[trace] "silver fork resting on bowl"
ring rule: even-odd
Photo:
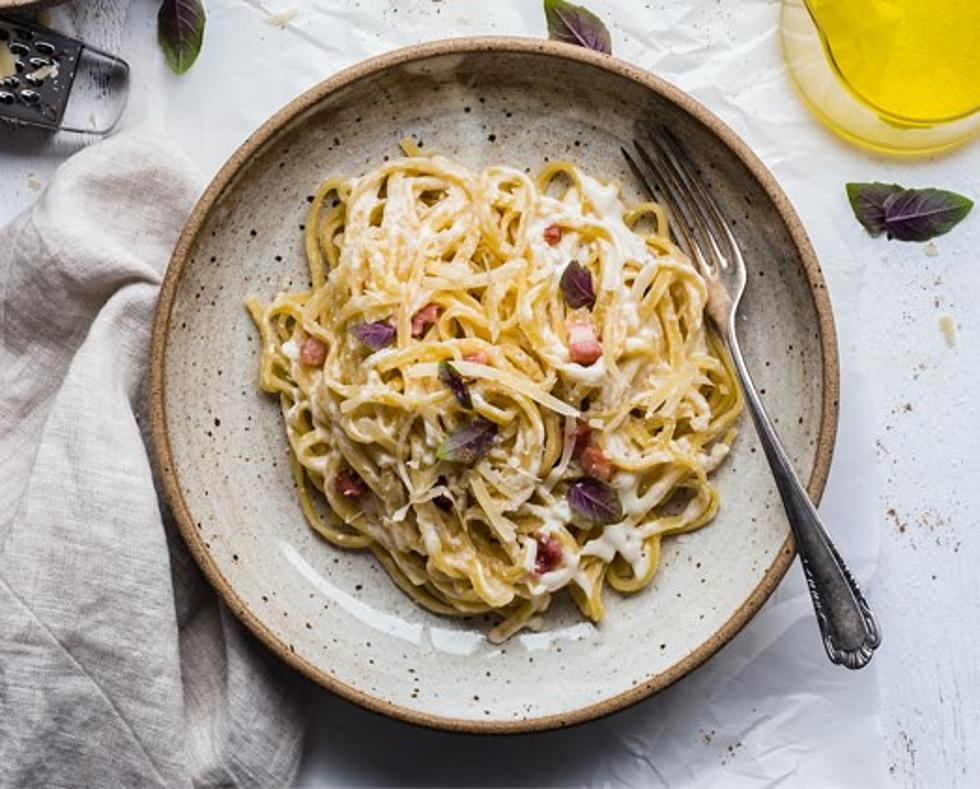
[[[792,531],[827,653],[832,662],[854,669],[865,667],[880,643],[880,631],[871,609],[820,522],[815,508],[793,469],[754,386],[739,347],[735,323],[736,312],[746,284],[746,266],[738,244],[695,167],[676,139],[665,129],[649,139],[650,151],[634,140],[637,160],[625,149],[621,150],[630,167],[652,197],[658,192],[672,214],[679,242],[695,263],[706,282],[708,293],[706,311],[726,344],[781,497]]]

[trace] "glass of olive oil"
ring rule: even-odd
[[[783,0],[781,27],[783,49],[793,80],[811,110],[833,130],[848,139],[875,149],[901,153],[931,153],[960,143],[980,131],[980,0]]]

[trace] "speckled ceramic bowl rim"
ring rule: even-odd
[[[351,687],[291,651],[247,605],[211,559],[183,496],[169,441],[166,413],[165,366],[170,319],[178,289],[197,237],[227,187],[264,145],[331,93],[358,80],[401,64],[438,55],[489,52],[524,53],[578,62],[636,82],[698,119],[738,157],[762,186],[786,225],[801,259],[817,315],[822,355],[822,408],[813,469],[807,490],[816,502],[823,492],[831,462],[838,420],[839,366],[832,310],[819,263],[797,215],[774,178],[756,156],[718,117],[681,90],[641,69],[617,59],[581,48],[544,40],[509,37],[480,37],[442,40],[401,49],[355,65],[313,87],[275,114],[240,146],[210,184],[192,212],[177,245],[162,286],[152,335],[150,407],[153,443],[165,493],[189,549],[206,576],[238,618],[282,660],[322,686],[359,705],[408,722],[445,730],[487,733],[516,733],[552,729],[591,720],[628,707],[673,683],[703,663],[738,633],[775,589],[795,557],[795,545],[789,535],[760,582],[734,614],[711,637],[688,656],[645,683],[613,697],[567,712],[517,721],[479,721],[441,716],[406,708]]]
[[[0,12],[9,11],[19,11],[33,8],[37,9],[50,7],[64,2],[64,0],[0,0]]]

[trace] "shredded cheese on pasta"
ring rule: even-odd
[[[370,548],[402,591],[444,616],[494,612],[502,618],[489,636],[498,641],[535,622],[555,593],[567,587],[585,616],[600,620],[604,585],[625,593],[646,587],[657,569],[661,539],[706,524],[716,513],[719,497],[707,478],[730,449],[742,400],[727,359],[704,321],[706,284],[670,237],[666,212],[654,202],[625,207],[615,184],[604,184],[565,162],[552,163],[534,179],[513,167],[491,166],[478,173],[442,156],[405,148],[409,156],[391,161],[358,178],[326,180],[311,204],[305,238],[311,289],[247,303],[262,338],[260,386],[280,398],[301,506],[313,530],[340,548]],[[597,525],[568,504],[569,486],[589,472],[576,444],[577,431],[587,424],[595,451],[609,464],[608,489],[621,503],[621,519]],[[492,445],[470,465],[445,459],[439,449],[452,433],[476,417],[494,425]],[[595,285],[595,304],[572,309],[564,300],[560,277],[573,259],[588,271]],[[592,326],[602,354],[590,363],[572,360],[569,322],[585,320]],[[467,409],[441,379],[439,362],[450,361],[473,401]],[[391,327],[385,347],[371,348],[351,328],[379,322]],[[323,357],[303,358],[309,340]]]

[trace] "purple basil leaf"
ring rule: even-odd
[[[465,409],[472,409],[473,405],[468,388],[462,377],[455,368],[449,361],[441,361],[438,366],[438,377],[441,382],[447,386],[453,394],[460,405]]]
[[[438,448],[436,453],[437,459],[468,465],[472,465],[486,455],[492,447],[497,434],[497,424],[481,417],[477,418],[453,430]]]
[[[973,206],[973,202],[967,198],[954,192],[930,188],[924,189],[909,189],[889,196],[884,203],[884,227],[889,238],[894,238],[899,240],[923,242],[948,232],[968,214]]]
[[[856,218],[868,231],[873,236],[878,236],[885,228],[885,212],[884,203],[890,196],[900,193],[905,190],[900,185],[877,182],[870,183],[847,183],[845,187],[849,201]]]
[[[193,65],[199,54],[202,46],[206,21],[206,14],[201,0],[163,0],[158,11],[158,41],[170,69],[177,75],[184,74]]]
[[[583,477],[572,483],[568,492],[568,502],[573,510],[587,520],[599,524],[610,524],[620,521],[624,515],[622,505],[616,491],[605,483],[591,477]]]
[[[560,285],[565,303],[571,308],[590,307],[594,306],[596,300],[591,273],[577,262],[573,260],[566,267],[561,276]]]
[[[373,322],[356,324],[350,327],[350,333],[363,344],[374,350],[379,350],[388,346],[394,342],[397,332],[396,328],[389,321],[382,320]]]
[[[563,42],[588,48],[604,54],[611,54],[611,38],[608,30],[601,19],[584,7],[561,0],[543,0],[549,38]]]

